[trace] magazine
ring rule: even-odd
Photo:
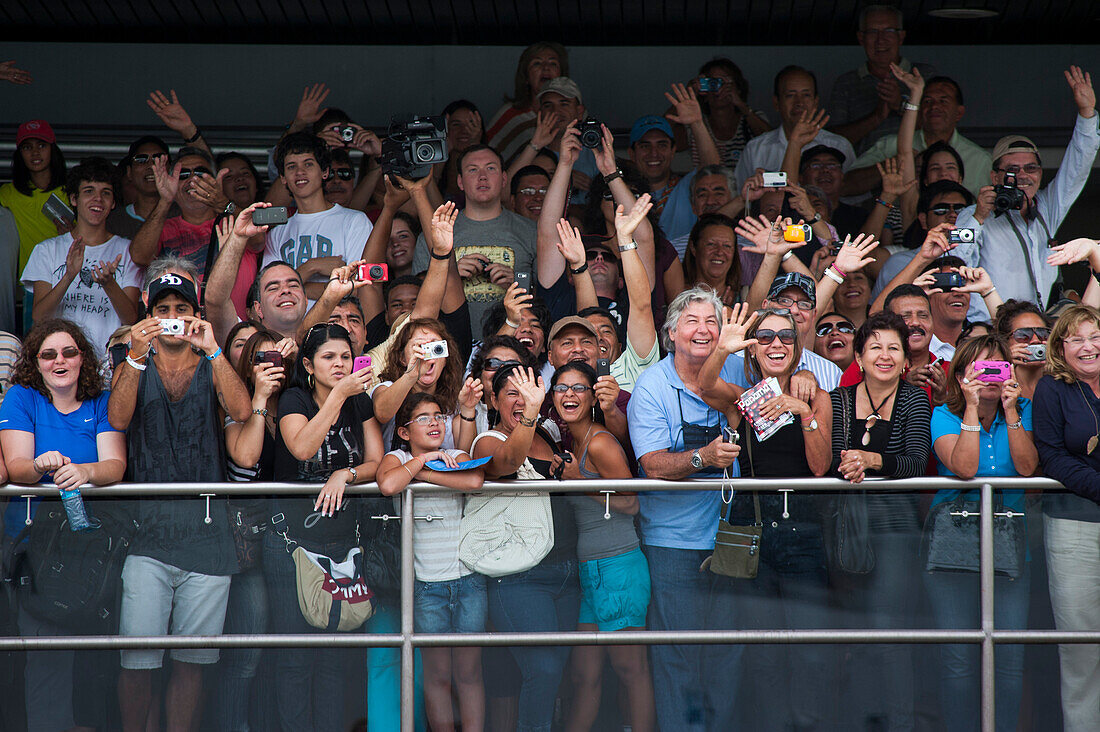
[[[776,377],[769,377],[743,393],[738,403],[739,408],[755,431],[758,441],[763,442],[774,434],[780,429],[794,420],[794,415],[788,411],[782,414],[777,419],[765,419],[760,412],[761,406],[774,397],[783,394]]]

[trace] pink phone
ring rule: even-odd
[[[362,369],[371,367],[371,357],[367,355],[356,357],[353,362],[353,373],[362,370]]]
[[[1005,361],[978,361],[974,362],[975,378],[979,381],[991,383],[996,383],[1008,381],[1011,376],[1011,371],[1010,364]]]

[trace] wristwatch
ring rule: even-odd
[[[819,213],[821,212],[816,212],[814,217],[808,222],[811,226],[821,221],[823,216]]]
[[[351,479],[348,483],[356,483],[358,479],[358,473],[356,467],[349,467],[348,469],[351,475]]]
[[[692,467],[697,470],[703,468],[703,461],[698,448],[692,452],[691,463]]]
[[[803,431],[809,432],[816,431],[819,426],[815,416],[809,424],[803,424],[802,427]]]

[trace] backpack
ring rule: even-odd
[[[85,633],[117,631],[122,569],[138,524],[120,507],[102,501],[95,504],[95,516],[102,524],[94,531],[78,532],[70,529],[66,511],[60,502],[49,501],[40,505],[32,524],[24,529],[16,539],[10,574],[24,610],[40,620]]]

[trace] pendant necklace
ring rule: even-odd
[[[1087,454],[1091,455],[1100,443],[1100,421],[1098,421],[1097,416],[1087,398],[1079,381],[1077,383],[1083,399],[1092,414],[1094,418],[1094,424],[1095,434],[1088,439],[1087,444]]]
[[[866,379],[863,382],[868,400],[871,407],[871,414],[866,418],[865,425],[865,431],[861,439],[861,444],[866,447],[870,444],[871,438],[871,430],[881,417],[879,411],[891,398],[895,394],[900,383],[876,406],[870,394]]]

